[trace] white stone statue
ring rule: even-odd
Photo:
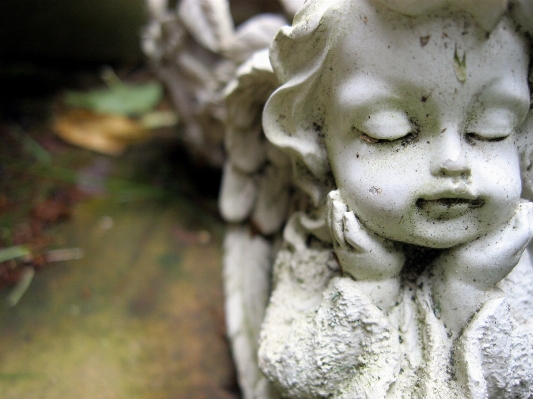
[[[232,223],[225,242],[225,267],[228,325],[244,396],[248,399],[299,398],[377,399],[386,398],[533,398],[533,268],[529,246],[533,232],[533,116],[527,116],[531,105],[529,33],[533,32],[533,0],[493,0],[308,0],[296,15],[292,27],[282,27],[271,46],[272,73],[265,52],[258,52],[238,70],[236,79],[226,88],[228,158],[221,196],[221,212]]]
[[[223,100],[225,87],[234,76],[236,68],[250,57],[255,51],[267,48],[277,30],[287,23],[283,15],[271,14],[263,14],[257,15],[236,27],[230,12],[229,0],[179,0],[175,8],[169,7],[169,0],[145,0],[150,14],[150,21],[143,33],[142,46],[156,75],[165,85],[183,124],[184,129],[182,140],[191,155],[199,160],[215,166],[221,166],[225,160],[222,143],[224,138],[226,113]],[[304,0],[280,0],[288,15],[294,15],[295,10],[302,4]]]

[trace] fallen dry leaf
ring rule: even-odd
[[[54,120],[53,130],[60,137],[69,143],[102,153],[110,155],[120,155],[128,145],[140,142],[146,139],[150,136],[149,130],[144,127],[141,122],[121,115],[103,114],[93,112],[88,110],[75,108],[67,111]]]

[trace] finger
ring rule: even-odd
[[[472,253],[472,251],[481,251],[486,254],[501,252],[504,247],[508,249],[502,252],[508,255],[512,252],[518,251],[526,245],[532,234],[531,227],[533,225],[530,221],[532,212],[531,203],[525,202],[520,202],[514,215],[510,220],[500,227],[470,243],[465,245],[462,250],[454,251],[458,254],[462,252]]]
[[[521,231],[522,240],[522,244],[515,255],[521,255],[526,246],[529,244],[533,236],[533,203],[526,201],[522,201],[519,205],[516,217],[518,225],[519,226],[515,227]]]
[[[373,247],[380,245],[375,238],[371,236],[369,232],[363,227],[353,212],[346,212],[343,214],[344,236],[347,243],[351,246],[358,251],[363,252],[369,251]]]
[[[516,214],[513,218],[513,222],[509,228],[505,229],[503,239],[508,241],[511,247],[515,248],[515,255],[520,254],[520,255],[531,239],[533,233],[532,229],[533,225],[532,221],[533,217],[533,203],[524,201],[519,203]]]
[[[453,272],[457,275],[490,288],[502,280],[517,264],[525,248],[532,236],[532,225],[531,221],[532,205],[523,201],[518,207],[513,218],[504,225],[487,235],[480,238],[461,248],[457,248],[444,255],[441,259],[446,263],[451,262],[455,267],[446,266],[444,270],[448,274]]]
[[[347,207],[341,199],[340,194],[338,190],[334,190],[328,194],[327,203],[327,211],[328,215],[327,220],[329,229],[335,241],[340,245],[345,245],[343,219],[343,214],[347,211]]]
[[[515,214],[512,219],[512,229],[527,229],[531,223],[532,211],[532,206],[533,204],[528,201],[521,201],[518,205]]]
[[[386,241],[367,229],[352,212],[346,212],[344,215],[345,236],[346,242],[350,245],[343,254],[346,261],[350,256],[351,262],[344,262],[340,264],[343,270],[358,280],[381,280],[397,276],[400,272],[405,260],[404,254],[400,251],[394,250],[385,245]]]
[[[527,218],[532,235],[533,235],[533,203],[529,201],[522,201],[519,206],[523,206],[526,208],[527,214]]]

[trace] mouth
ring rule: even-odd
[[[446,219],[450,219],[461,216],[470,210],[482,207],[485,203],[485,200],[480,197],[471,197],[465,198],[450,197],[432,198],[419,198],[416,202],[417,207],[431,218],[439,220]]]

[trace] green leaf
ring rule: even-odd
[[[12,307],[16,306],[27,290],[31,284],[32,281],[35,274],[35,269],[31,267],[27,267],[23,269],[21,277],[7,298],[8,306]]]
[[[458,80],[462,83],[466,82],[467,77],[466,66],[466,52],[462,54],[464,55],[460,59],[457,49],[457,44],[455,47],[454,57],[454,61],[453,66],[455,74]]]
[[[87,108],[100,113],[127,115],[127,116],[143,114],[153,109],[161,100],[163,93],[163,89],[161,84],[157,82],[151,82],[139,84],[128,84],[120,82],[116,82],[106,89],[99,89],[86,92],[67,91],[64,100],[65,104],[76,107]]]
[[[24,149],[34,158],[40,163],[49,164],[52,162],[52,158],[51,154],[29,135],[16,126],[12,126],[11,133],[17,137],[22,143]]]
[[[26,151],[38,161],[42,163],[49,164],[52,162],[52,157],[50,153],[41,146],[38,142],[33,139],[28,135],[23,136],[23,145]]]
[[[3,262],[10,260],[27,256],[31,255],[30,249],[27,246],[23,245],[18,245],[20,246],[15,246],[2,249],[0,249],[0,263]]]

